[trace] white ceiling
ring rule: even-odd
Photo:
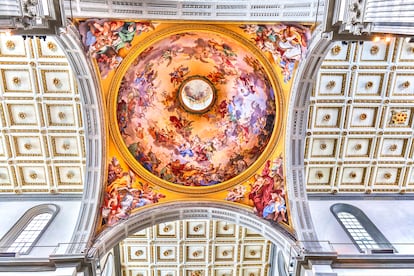
[[[389,192],[402,193],[414,191],[414,130],[414,46],[403,39],[393,39],[389,42],[335,43],[326,58],[317,74],[315,86],[311,98],[304,160],[307,174],[307,191],[331,193],[344,192]],[[0,41],[0,128],[2,133],[0,147],[0,192],[8,193],[82,193],[85,167],[85,139],[80,96],[68,62],[57,42],[50,38],[44,40],[1,35]],[[267,276],[270,268],[271,243],[260,236],[240,226],[218,221],[190,220],[161,224],[135,234],[121,243],[121,265],[125,275],[159,276],[198,275],[220,275]]]
[[[139,232],[129,237],[120,243],[121,253],[121,263],[122,275],[133,276],[205,276],[209,275],[220,276],[236,275],[245,276],[266,276],[270,274],[271,242],[265,239],[260,235],[241,226],[220,221],[206,220],[184,220],[159,224]]]
[[[36,38],[29,38],[25,39],[21,36],[7,36],[1,33],[0,40],[0,129],[2,134],[0,138],[0,193],[79,193],[83,191],[83,178],[85,167],[84,131],[80,101],[80,97],[67,59],[56,41],[51,38],[44,40]]]
[[[383,39],[377,42],[351,43],[335,43],[327,55],[317,75],[314,90],[310,100],[310,108],[306,141],[305,161],[307,176],[307,192],[362,192],[366,193],[377,192],[394,192],[401,193],[414,191],[414,147],[413,143],[414,89],[414,44],[409,44],[404,38],[387,41]]]

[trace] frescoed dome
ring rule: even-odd
[[[275,123],[276,111],[276,101],[271,79],[260,61],[236,39],[219,33],[201,30],[170,34],[139,51],[130,62],[120,81],[116,102],[116,118],[120,136],[133,160],[146,170],[160,179],[170,183],[187,186],[212,186],[229,180],[242,173],[256,161],[265,149],[272,135]]]

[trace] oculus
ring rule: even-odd
[[[189,112],[193,113],[197,113],[201,114],[206,112],[212,107],[215,102],[215,89],[212,83],[206,78],[199,76],[194,76],[185,80],[181,85],[179,91],[178,98],[181,105],[183,109]]]

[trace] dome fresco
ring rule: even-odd
[[[119,84],[116,107],[116,116],[120,135],[133,160],[154,175],[168,182],[188,186],[211,186],[231,179],[243,172],[257,160],[267,146],[273,131],[276,113],[275,96],[271,82],[259,60],[237,40],[229,36],[204,30],[176,33],[160,39],[141,50],[128,66]]]

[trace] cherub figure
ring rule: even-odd
[[[240,184],[232,188],[233,189],[228,190],[229,192],[225,200],[226,200],[234,202],[238,202],[244,199],[244,195],[246,191],[246,187]]]

